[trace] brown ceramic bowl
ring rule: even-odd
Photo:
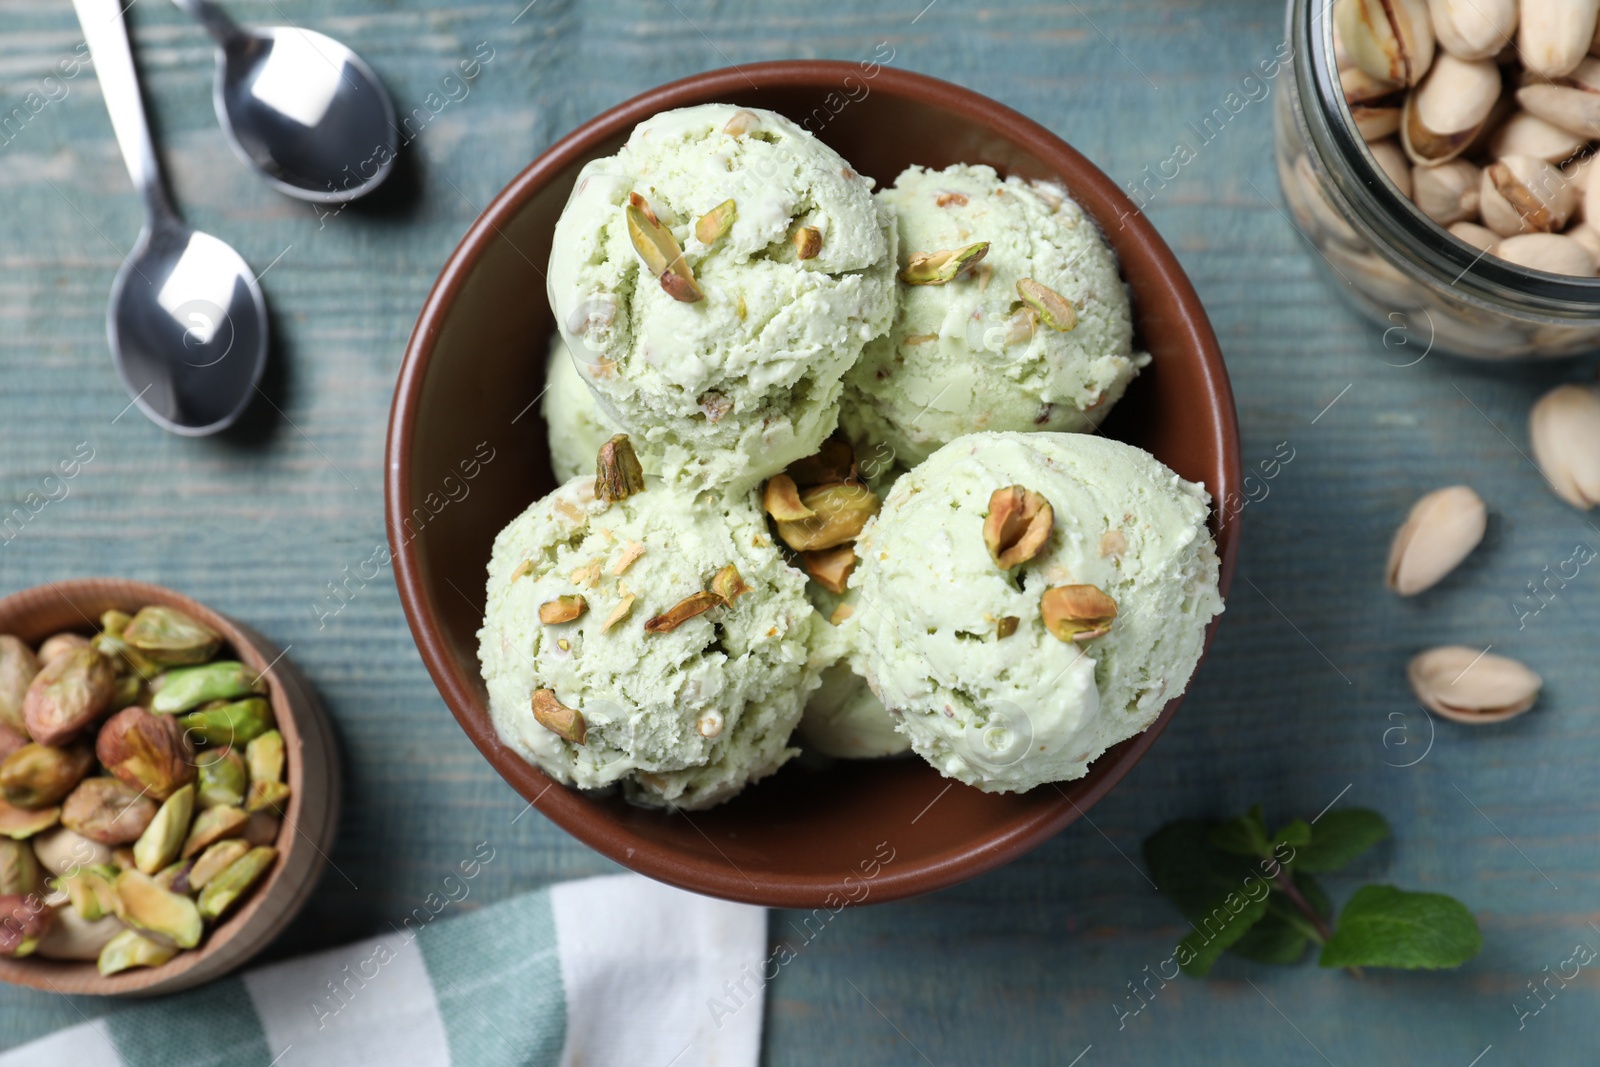
[[[267,679],[274,714],[288,754],[285,776],[292,793],[276,846],[280,854],[266,877],[223,923],[209,930],[198,949],[182,952],[160,967],[136,968],[103,978],[93,962],[0,958],[0,980],[51,992],[113,996],[163,994],[186,989],[229,973],[263,949],[284,928],[308,900],[324,868],[337,828],[340,800],[338,759],[332,729],[310,686],[287,659],[263,637],[191,599],[163,587],[119,579],[81,579],[38,586],[0,599],[0,632],[14,635],[34,647],[52,634],[66,631],[93,635],[100,614],[113,608],[132,614],[145,605],[156,604],[181,609],[224,635],[225,651]]]
[[[554,486],[538,399],[552,321],[543,279],[555,223],[583,163],[615,151],[637,123],[663,110],[710,102],[769,108],[802,122],[861,171],[888,185],[908,164],[988,163],[1004,174],[1061,182],[1106,231],[1133,292],[1139,343],[1155,357],[1103,428],[1107,434],[1146,448],[1184,477],[1206,484],[1216,501],[1235,500],[1240,480],[1236,415],[1226,370],[1205,311],[1170,249],[1112,181],[1050,131],[990,99],[923,75],[836,62],[784,61],[698,75],[643,94],[586,123],[542,154],[495,198],[452,255],[423,308],[400,373],[388,438],[387,522],[401,599],[426,665],[460,724],[500,774],[546,816],[601,853],[646,875],[701,893],[772,906],[817,907],[831,898],[889,900],[945,887],[1001,865],[1045,841],[1103,796],[1147,752],[1180,704],[1174,698],[1151,729],[1100,756],[1085,779],[1020,795],[990,795],[944,779],[919,759],[841,763],[822,773],[792,765],[723,806],[693,815],[646,810],[561,787],[500,742],[489,717],[476,654],[491,541],[502,526]],[[1237,508],[1220,508],[1212,515],[1226,591],[1238,545]]]

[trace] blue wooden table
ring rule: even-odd
[[[379,481],[390,390],[414,316],[443,259],[489,197],[549,142],[600,110],[653,85],[702,69],[783,57],[881,58],[983,91],[1052,127],[1122,183],[1137,182],[1233,92],[1248,102],[1146,205],[1205,299],[1235,379],[1248,466],[1294,450],[1265,497],[1247,505],[1239,573],[1220,636],[1181,713],[1149,757],[1087,818],[1010,868],[921,900],[845,911],[809,942],[789,915],[774,913],[770,936],[800,949],[767,990],[769,1064],[1438,1064],[1456,1067],[1593,1062],[1600,1035],[1600,996],[1585,972],[1519,1026],[1516,1006],[1583,941],[1600,947],[1595,762],[1600,753],[1600,573],[1589,567],[1534,614],[1527,587],[1600,533],[1546,490],[1526,455],[1526,408],[1552,382],[1588,375],[1583,366],[1487,369],[1391,346],[1340,304],[1285,215],[1271,163],[1271,101],[1245,80],[1282,46],[1282,6],[1272,0],[1039,0],[1035,3],[661,0],[485,0],[448,7],[423,0],[241,0],[230,7],[244,21],[301,23],[351,43],[381,72],[412,124],[400,171],[375,200],[334,214],[276,196],[233,159],[210,112],[211,49],[199,30],[161,0],[138,0],[129,12],[172,187],[189,221],[232,242],[263,274],[277,339],[265,396],[236,433],[202,442],[165,435],[127,405],[104,348],[104,297],[139,220],[91,70],[60,78],[82,38],[67,4],[0,0],[0,507],[49,500],[0,542],[0,591],[71,576],[113,573],[172,585],[264,630],[307,671],[329,704],[346,749],[346,816],[331,870],[305,914],[272,950],[277,957],[382,931],[417,905],[480,840],[496,848],[467,906],[612,866],[543,820],[494,775],[456,727],[420,665],[388,574],[351,581],[383,541]],[[1169,818],[1237,812],[1257,800],[1280,822],[1338,803],[1384,811],[1397,837],[1329,886],[1339,901],[1365,879],[1452,893],[1472,907],[1485,935],[1482,956],[1453,973],[1348,974],[1224,961],[1209,980],[1140,984],[1170,956],[1183,927],[1145,877],[1139,843]],[[1422,646],[1472,642],[1526,660],[1548,683],[1536,711],[1503,727],[1431,726],[1408,698],[1403,665]],[[1434,592],[1401,603],[1381,583],[1389,532],[1421,491],[1463,480],[1477,487],[1493,511],[1486,545]],[[21,1042],[110,1006],[0,989],[0,1046]],[[68,482],[47,481],[57,463],[87,448],[94,457]]]

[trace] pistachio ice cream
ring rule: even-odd
[[[558,324],[605,417],[633,435],[642,455],[660,455],[664,477],[707,486],[763,477],[814,451],[836,424],[842,379],[867,342],[888,329],[894,309],[895,230],[887,210],[873,201],[870,180],[854,171],[837,153],[797,125],[772,112],[705,105],[660,114],[637,126],[619,153],[586,165],[556,227],[548,277],[549,294]]]
[[[1207,623],[1223,609],[1218,590],[1218,557],[1206,526],[1209,496],[1140,449],[1097,436],[1053,433],[980,433],[957,439],[900,479],[856,543],[860,562],[850,584],[862,605],[853,615],[862,670],[918,753],[942,773],[990,792],[1023,791],[1043,783],[1079,778],[1102,751],[1152,725],[1165,704],[1184,690],[1202,654]]]
[[[908,467],[961,435],[981,431],[1084,431],[1098,426],[1149,357],[1134,351],[1130,304],[1113,252],[1092,220],[1059,186],[1002,178],[989,166],[954,165],[938,172],[913,165],[876,198],[896,216],[899,238],[898,308],[891,332],[868,345],[848,378],[842,421],[853,439],[888,443]]]
[[[570,352],[558,332],[552,339],[546,367],[546,383],[541,402],[541,411],[547,428],[552,468],[558,482],[565,482],[579,474],[593,474],[599,447],[619,431],[599,413],[594,397],[574,366]],[[652,470],[652,456],[640,455],[641,461],[646,471]]]
[[[896,730],[895,719],[873,692],[860,668],[852,663],[859,597],[853,589],[835,595],[814,582],[808,584],[808,591],[824,622],[819,635],[819,647],[824,661],[834,661],[821,675],[821,684],[807,704],[795,738],[802,747],[835,758],[861,759],[898,755],[910,750],[910,739]]]
[[[489,568],[486,615],[479,652],[493,720],[503,741],[559,781],[586,790],[621,784],[629,798],[646,805],[698,809],[721,803],[795,755],[788,741],[825,663],[812,655],[818,617],[806,597],[803,576],[784,562],[753,502],[643,480],[645,488],[616,501],[598,499],[595,476],[575,478],[527,509],[497,536]]]

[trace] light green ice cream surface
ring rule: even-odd
[[[1148,728],[1168,701],[1183,692],[1201,656],[1207,624],[1223,607],[1218,591],[1218,559],[1206,526],[1209,496],[1141,450],[1096,435],[988,433],[959,438],[899,480],[856,544],[861,561],[849,585],[861,603],[850,619],[858,664],[920,754],[945,775],[996,793],[1081,777],[1105,749]],[[1054,532],[1040,555],[1008,573],[997,567],[983,540],[983,527],[992,491],[1015,484],[1041,493],[1054,507]],[[1061,641],[1044,629],[1039,602],[1047,587],[1093,584],[1117,601],[1119,612],[1108,634],[1080,644]],[[996,622],[1010,615],[1021,621],[1012,637],[998,638]]]
[[[894,309],[895,227],[871,195],[871,180],[859,175],[829,147],[781,115],[723,105],[704,105],[657,115],[638,126],[618,154],[586,164],[556,228],[548,278],[549,295],[558,324],[605,416],[635,437],[636,447],[661,456],[663,476],[704,486],[756,481],[813,452],[836,425],[843,377],[869,340],[887,331]],[[624,212],[631,193],[640,194],[676,238],[706,298],[693,304],[672,299],[646,269],[630,239]],[[738,209],[731,230],[708,246],[695,235],[696,220],[731,198]],[[801,226],[815,227],[823,237],[819,254],[802,262],[790,237]]]
[[[557,482],[565,482],[581,474],[594,474],[599,448],[619,431],[600,414],[592,394],[574,366],[570,353],[559,333],[552,338],[546,369],[546,385],[541,404],[541,412],[546,423],[552,466]],[[640,454],[641,464],[647,472],[654,472],[653,457]]]
[[[806,589],[823,622],[819,638],[819,649],[824,660],[837,660],[823,672],[821,686],[811,695],[795,737],[802,747],[836,758],[873,758],[897,755],[910,751],[910,739],[896,730],[895,720],[871,689],[861,671],[850,662],[853,627],[850,621],[859,606],[859,595],[851,589],[842,594],[834,594],[812,581]]]
[[[1148,357],[1134,352],[1130,305],[1113,253],[1092,220],[1057,185],[1003,179],[989,166],[955,165],[938,172],[913,165],[877,197],[896,213],[901,267],[914,255],[989,242],[987,256],[973,269],[944,285],[899,285],[898,309],[891,333],[869,344],[848,378],[841,419],[853,439],[888,442],[903,465],[913,466],[944,444],[964,434],[983,431],[1084,431],[1098,426]],[[1074,329],[1062,333],[1041,324],[1006,335],[1019,306],[1018,280],[1030,277],[1071,301],[1078,315]]]
[[[621,783],[629,798],[646,805],[697,809],[720,803],[775,770],[796,753],[788,740],[827,661],[813,653],[819,620],[806,595],[804,576],[784,562],[752,500],[674,488],[649,478],[647,490],[611,505],[594,499],[592,477],[579,477],[534,504],[497,535],[489,568],[486,615],[478,650],[500,739],[558,780],[585,790]],[[708,586],[716,572],[731,562],[752,591],[664,632],[646,633],[645,622]],[[582,712],[588,727],[584,745],[571,744],[533,718],[531,696],[537,688],[551,688],[561,703]],[[538,606],[565,594],[585,596],[589,609],[569,624],[542,624]],[[631,613],[604,633],[600,629],[623,597],[636,596]],[[533,572],[517,576],[527,562]]]

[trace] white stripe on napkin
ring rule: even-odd
[[[755,1065],[758,1061],[764,1000],[762,970],[766,931],[765,909],[699,896],[630,874],[587,879],[550,887],[567,1009],[567,1034],[560,1067],[674,1067]]]
[[[106,1020],[102,1018],[65,1029],[0,1055],[0,1067],[62,1067],[66,1065],[93,1065],[97,1067],[121,1067],[123,1062],[112,1041]]]
[[[338,949],[253,970],[243,976],[276,1066],[341,1064],[345,1067],[393,1067],[397,1064],[445,1065],[451,1062],[444,1026],[421,950],[402,936],[390,936],[359,942]]]

